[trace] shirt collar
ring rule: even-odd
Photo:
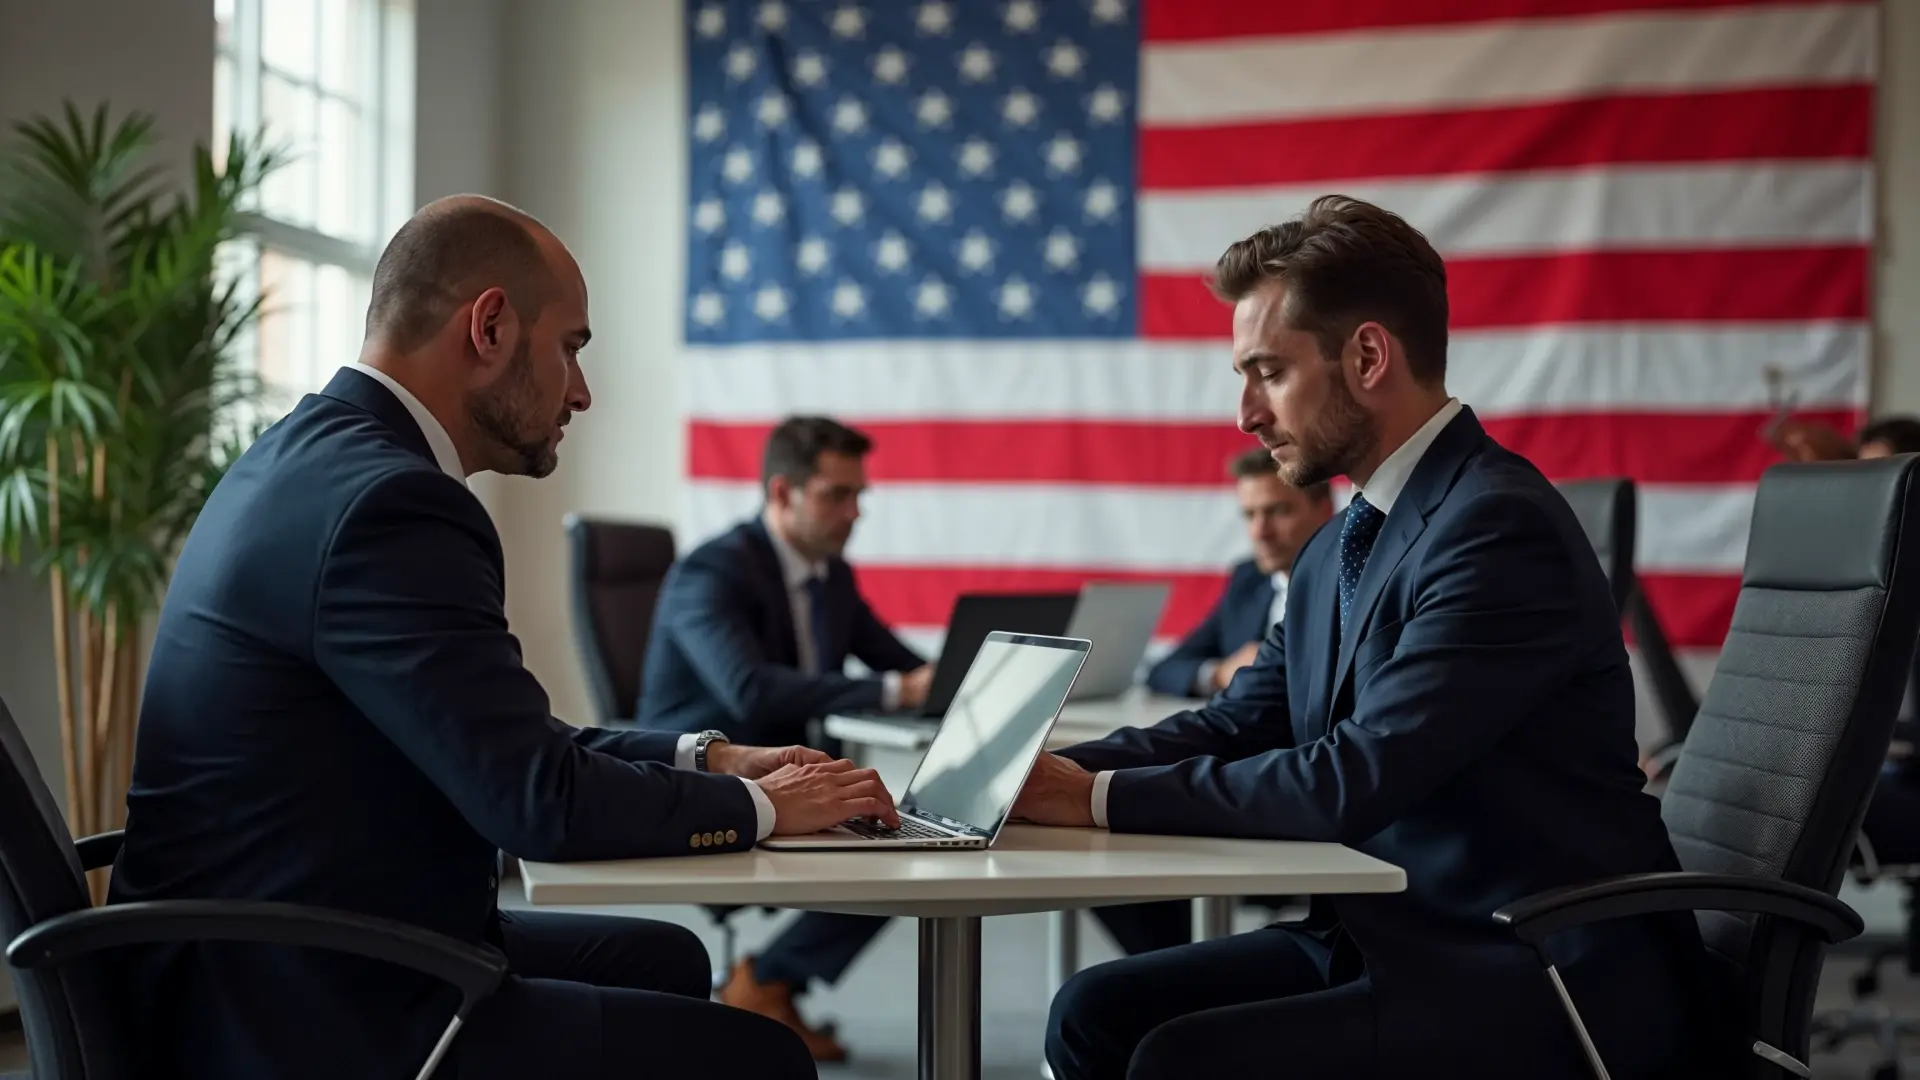
[[[1458,399],[1450,397],[1445,405],[1419,429],[1381,462],[1365,486],[1357,488],[1370,504],[1384,515],[1389,513],[1411,477],[1419,461],[1444,428],[1463,408]]]
[[[786,541],[763,515],[763,524],[773,547],[782,572],[784,583],[789,591],[796,590],[812,577],[825,578],[826,566],[824,561],[810,563]]]
[[[427,441],[436,463],[441,470],[465,485],[467,480],[464,468],[450,437],[442,425],[424,405],[402,385],[384,371],[355,361],[348,366],[376,380],[397,398],[418,425]]]
[[[1288,585],[1289,579],[1289,571],[1277,571],[1270,575],[1270,584],[1276,593],[1284,593]]]

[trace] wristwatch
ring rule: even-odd
[[[693,764],[696,771],[709,772],[707,755],[709,745],[715,742],[725,743],[730,741],[723,731],[710,729],[697,733],[693,749]]]

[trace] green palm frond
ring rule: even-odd
[[[235,137],[221,169],[206,148],[197,149],[190,179],[176,192],[163,187],[149,161],[153,144],[152,118],[137,113],[114,120],[104,107],[86,116],[70,105],[59,115],[16,124],[12,143],[0,151],[0,561],[17,563],[31,550],[37,572],[61,567],[74,600],[98,612],[112,601],[122,613],[150,611],[163,592],[168,566],[219,477],[254,433],[248,424],[264,395],[258,379],[234,356],[234,346],[261,308],[221,266],[222,246],[245,234],[247,202],[284,155],[257,140]],[[55,499],[59,507],[57,536],[50,525]]]

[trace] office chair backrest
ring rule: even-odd
[[[91,901],[69,831],[5,702],[0,700],[0,933],[9,941],[38,922],[90,906]],[[33,1062],[33,1080],[113,1080],[123,1074],[114,1053],[120,1042],[104,987],[112,981],[102,977],[96,964],[83,963],[11,972],[19,1001],[19,1014]]]
[[[1717,669],[1663,797],[1663,814],[1678,856],[1686,870],[1781,879],[1836,895],[1892,731],[1920,630],[1920,501],[1911,496],[1917,457],[1911,455],[1878,461],[1775,466],[1759,482],[1740,593]],[[1703,912],[1699,922],[1710,950],[1739,967],[1747,993],[1769,999],[1751,1007],[1785,1010],[1784,1025],[1803,1029],[1824,951],[1813,939],[1766,918]]]
[[[668,529],[653,525],[588,519],[570,513],[564,521],[569,541],[574,630],[601,723],[633,719],[637,711],[642,670],[652,627],[654,611],[663,581],[676,556],[674,536]]]
[[[1635,486],[1630,478],[1598,478],[1560,482],[1556,485],[1582,526],[1607,577],[1617,609],[1624,612],[1634,585],[1634,550],[1636,539],[1636,515]]]

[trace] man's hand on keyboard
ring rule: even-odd
[[[856,768],[851,761],[838,760],[802,765],[786,765],[755,781],[767,796],[776,811],[773,832],[777,835],[800,835],[825,830],[857,817],[875,818],[890,828],[899,828],[900,821],[891,795],[874,770]]]

